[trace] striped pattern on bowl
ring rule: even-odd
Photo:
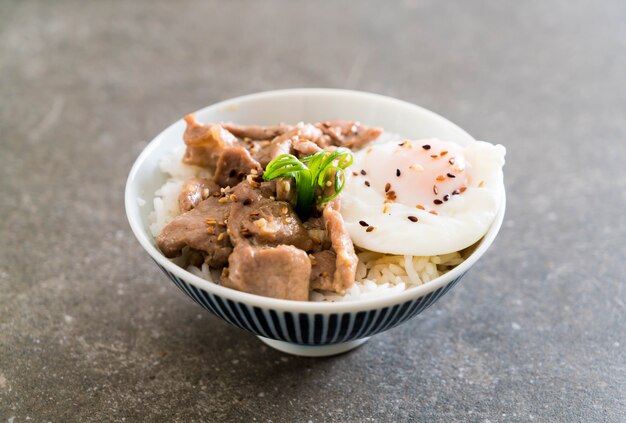
[[[181,279],[157,263],[159,267],[171,280],[175,285],[200,306],[228,323],[262,337],[300,345],[315,346],[337,344],[368,337],[390,329],[412,318],[428,308],[460,281],[464,273],[440,288],[418,298],[391,306],[349,313],[296,313],[267,309],[237,301],[226,299],[206,291]]]

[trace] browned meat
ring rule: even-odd
[[[259,163],[251,157],[250,153],[244,147],[226,147],[218,158],[214,179],[217,184],[223,187],[229,186],[234,187],[249,174],[251,170],[261,171],[262,169]]]
[[[299,124],[292,128],[292,129],[273,139],[271,143],[270,154],[271,160],[282,154],[291,154],[295,152],[295,144],[298,144],[300,149],[310,151],[315,148],[317,141],[323,136],[323,132],[318,128],[310,124],[299,123]],[[318,148],[314,152],[320,151]],[[308,152],[303,155],[309,154]]]
[[[260,163],[263,168],[271,161],[271,142],[267,140],[261,141],[250,141],[244,142],[246,148],[250,153],[254,159]]]
[[[307,301],[309,294],[309,282],[311,270],[311,261],[305,252],[293,246],[287,245],[282,245],[275,247],[254,247],[247,245],[242,245],[235,248],[229,259],[229,268],[224,270],[222,276],[222,285],[231,288],[241,291],[273,298],[301,301]]]
[[[201,201],[209,197],[209,195],[219,191],[219,186],[212,181],[202,178],[191,178],[184,183],[182,191],[178,198],[180,213],[184,213],[192,209]]]
[[[360,148],[377,138],[382,132],[381,128],[368,127],[355,121],[334,120],[330,121],[321,122],[316,125],[323,133],[329,137],[332,145],[350,148]]]
[[[297,152],[299,157],[305,156],[312,155],[323,150],[315,143],[306,139],[301,139],[292,143],[292,148]]]
[[[183,139],[187,147],[183,160],[184,163],[205,167],[211,170],[214,170],[218,160],[223,151],[226,147],[233,146],[237,141],[236,137],[219,125],[202,124],[197,121],[194,114],[188,114],[184,119],[187,124]]]
[[[202,251],[205,255],[205,262],[214,267],[222,267],[228,263],[228,258],[233,249],[226,232],[227,228],[224,223],[229,214],[230,204],[220,202],[217,197],[211,196],[197,204],[192,210],[178,216],[163,229],[156,239],[157,245],[166,257],[172,258],[180,255],[183,248],[187,246],[192,249]]]
[[[297,192],[295,188],[295,181],[291,178],[277,178],[276,181],[276,199],[281,201],[285,201],[289,203],[292,207],[295,207],[297,200]]]
[[[328,249],[330,248],[330,244],[323,219],[324,218],[318,217],[311,217],[305,222],[303,224],[308,233],[309,236],[313,242],[313,246],[312,251],[317,252]]]
[[[290,154],[292,151],[291,147],[292,143],[292,138],[295,137],[298,132],[298,128],[293,128],[293,129],[283,134],[278,136],[272,140],[270,145],[269,150],[270,161],[279,156],[283,154]]]
[[[242,139],[247,138],[254,140],[270,140],[286,132],[291,129],[291,126],[284,124],[273,126],[243,125],[239,125],[231,123],[223,123],[222,126],[234,135]]]
[[[269,245],[274,246],[282,244],[288,244],[304,250],[310,250],[313,244],[305,228],[289,203],[270,199],[263,196],[261,192],[246,183],[241,183],[233,190],[236,200],[232,205],[228,225],[229,231],[234,244],[247,243],[254,245]]]
[[[335,290],[334,277],[336,266],[336,262],[337,258],[335,252],[331,250],[325,250],[313,254],[310,256],[312,267],[311,271],[310,284],[310,289],[316,289],[332,291]]]
[[[332,290],[341,293],[352,286],[354,282],[358,258],[355,253],[353,244],[351,240],[340,212],[340,199],[336,198],[328,203],[323,212],[323,216],[331,242],[332,248],[336,254],[336,268],[333,279]]]

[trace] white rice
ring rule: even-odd
[[[342,295],[332,292],[311,292],[310,301],[349,301],[376,297],[402,291],[409,288],[422,285],[440,276],[462,262],[463,258],[459,252],[444,255],[427,257],[392,255],[368,251],[362,251],[357,254],[359,259],[354,285]],[[163,158],[160,164],[161,170],[170,177],[155,193],[153,201],[154,211],[149,215],[150,227],[153,236],[157,236],[163,228],[179,214],[178,197],[186,180],[193,177],[210,177],[209,172],[202,168],[182,163],[184,146],[170,155]],[[219,280],[219,270],[211,269],[204,263],[200,268],[188,265],[187,270],[193,274],[212,282]],[[172,260],[181,265],[185,258]]]

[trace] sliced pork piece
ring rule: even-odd
[[[243,139],[248,138],[252,140],[270,140],[286,132],[291,129],[291,126],[284,124],[273,126],[243,125],[239,125],[231,123],[223,123],[222,126],[234,135]]]
[[[230,204],[221,201],[216,197],[211,196],[196,205],[193,209],[177,217],[167,225],[163,229],[156,239],[157,245],[166,257],[171,258],[179,256],[183,248],[187,246],[194,250],[201,251],[205,256],[205,262],[214,267],[222,267],[228,263],[228,258],[232,251],[232,246],[227,233],[226,221],[230,210]]]
[[[264,197],[260,191],[251,187],[246,183],[241,183],[233,190],[236,200],[232,205],[228,225],[233,244],[248,243],[254,245],[267,245],[276,246],[282,244],[288,244],[304,250],[312,249],[313,243],[297,215],[293,210],[290,204],[286,202],[274,200]]]
[[[235,145],[238,142],[236,137],[219,125],[202,124],[197,121],[194,114],[190,114],[184,117],[187,127],[183,139],[187,147],[183,160],[184,163],[200,166],[213,170],[215,169],[218,160],[225,148]]]
[[[257,161],[253,159],[248,150],[242,147],[226,147],[222,152],[218,159],[214,177],[215,182],[222,187],[233,187],[243,180],[253,169],[258,172],[262,171],[261,165]]]
[[[350,148],[360,148],[379,137],[383,129],[372,127],[368,127],[356,121],[336,120],[317,123],[316,125],[324,134],[328,136],[332,145]]]
[[[178,198],[180,213],[184,213],[192,209],[203,200],[207,199],[212,194],[215,192],[219,192],[219,186],[214,182],[210,180],[202,178],[191,178],[184,183],[182,191]]]
[[[324,150],[315,143],[306,139],[300,139],[292,143],[293,149],[298,153],[297,156],[301,157],[315,154]]]
[[[301,301],[307,301],[309,294],[309,282],[311,270],[311,261],[305,252],[291,245],[282,245],[275,247],[255,247],[247,245],[242,245],[235,248],[229,259],[229,267],[222,272],[222,285],[237,290],[263,296],[281,299]]]
[[[317,144],[317,141],[323,136],[323,132],[318,128],[310,124],[298,123],[295,127],[272,140],[270,151],[271,160],[282,154],[292,154],[296,151],[295,144],[299,144],[299,148],[311,151],[315,148],[310,144]],[[306,140],[310,143],[305,144]]]
[[[311,261],[312,266],[310,280],[310,288],[315,289],[331,291],[335,290],[334,276],[336,269],[336,262],[337,258],[335,252],[331,250],[325,250],[313,254],[309,256]]]
[[[328,203],[323,212],[323,217],[331,242],[332,248],[336,254],[336,267],[331,290],[342,293],[353,285],[355,279],[356,267],[358,262],[358,258],[355,253],[353,244],[347,230],[343,219],[340,213],[340,198],[336,198]]]

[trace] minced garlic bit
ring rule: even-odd
[[[424,171],[424,167],[418,164],[414,164],[410,166],[409,165],[409,169],[414,171],[418,171],[419,172]]]

